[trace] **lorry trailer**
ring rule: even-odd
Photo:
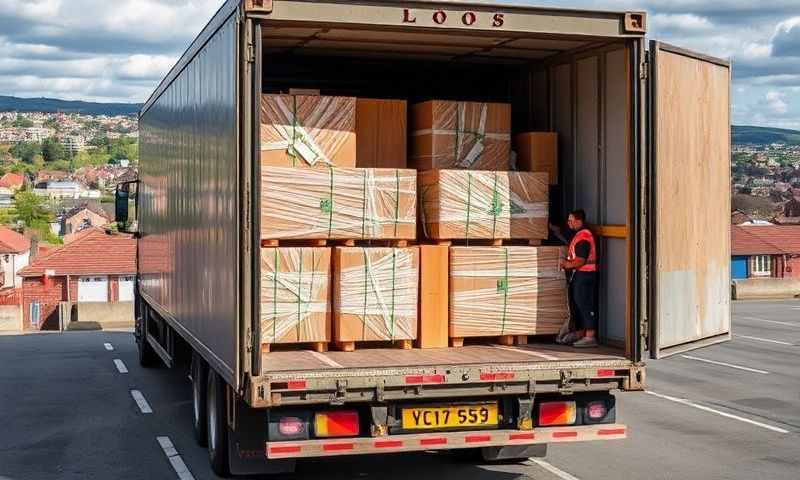
[[[647,13],[636,11],[590,11],[462,1],[229,0],[224,3],[140,110],[140,168],[135,209],[137,230],[136,334],[141,364],[173,366],[191,358],[192,418],[197,441],[208,446],[212,469],[220,475],[290,472],[298,458],[436,450],[467,450],[492,460],[543,455],[548,443],[625,439],[628,427],[616,422],[615,393],[645,388],[645,361],[730,339],[729,245],[730,63],[646,38]],[[512,104],[512,132],[555,131],[559,138],[559,178],[550,200],[557,213],[583,207],[597,228],[600,348],[583,350],[542,340],[525,345],[478,344],[436,349],[358,349],[352,352],[264,351],[260,348],[260,96],[310,88],[325,94],[424,101],[435,98]]]

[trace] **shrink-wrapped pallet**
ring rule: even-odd
[[[357,98],[356,125],[357,145],[356,166],[362,168],[407,168],[407,102],[403,100]]]
[[[424,233],[427,238],[439,240],[454,239],[543,239],[548,237],[548,194],[547,175],[543,173],[454,170],[434,170],[419,173],[419,185]]]
[[[266,239],[414,239],[416,235],[416,171],[400,169],[307,168],[264,167],[261,171],[261,238]]]
[[[331,321],[331,313],[329,297],[331,248],[295,248],[261,248],[260,316],[261,344],[274,344],[330,341]]]
[[[511,109],[510,104],[496,103],[464,102],[434,100],[411,106],[411,140],[410,165],[418,170],[439,169],[507,170],[510,166],[510,149]]]
[[[417,247],[388,248],[335,247],[334,252],[334,261],[333,279],[334,341],[341,342],[412,340],[417,337],[417,325],[419,256]]]
[[[450,247],[450,336],[455,338],[488,336],[556,334],[568,316],[567,289],[564,273],[559,269],[559,259],[564,256],[562,247]]]
[[[548,174],[544,172],[507,172],[510,202],[510,239],[546,239],[549,234],[548,225],[549,195]]]
[[[519,171],[541,172],[547,172],[550,185],[558,185],[558,134],[554,132],[527,132],[518,134],[514,138],[514,148],[517,155],[516,166]]]
[[[261,97],[260,141],[261,155],[260,162],[261,166],[304,167],[332,166],[341,167],[355,167],[357,142],[356,133],[356,99],[352,97],[335,97],[331,96],[266,94]]]

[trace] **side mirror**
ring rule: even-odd
[[[132,199],[135,205],[138,182],[132,181],[117,184],[115,194],[115,221],[119,231],[129,233],[137,233],[135,218],[129,218]]]

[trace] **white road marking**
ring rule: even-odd
[[[129,372],[126,366],[121,359],[114,359],[114,363],[119,373],[125,374]]]
[[[564,480],[580,480],[572,474],[566,472],[543,460],[538,458],[530,458],[529,460],[533,463],[541,467],[551,473]]]
[[[516,352],[545,359],[545,360],[554,361],[559,360],[559,358],[554,356],[549,355],[524,349],[492,344],[492,347],[504,350]]]
[[[745,371],[762,374],[769,374],[769,372],[762,370],[751,368],[733,364],[722,362],[712,360],[704,358],[696,357],[689,355],[681,355],[681,357],[688,359],[707,363],[717,365],[728,367]]]
[[[109,343],[104,343],[104,346],[107,351],[113,351],[114,349],[114,347]]]
[[[344,368],[342,365],[325,355],[321,353],[314,351],[310,351],[311,354],[319,360],[328,365],[335,368]]]
[[[158,442],[178,476],[179,480],[195,480],[182,458],[178,453],[169,437],[165,436],[156,437]]]
[[[758,337],[742,335],[738,335],[734,334],[733,336],[736,337],[748,339],[758,341],[772,343],[789,346],[796,346],[792,343],[786,342],[770,339],[767,339]]]
[[[771,320],[755,317],[751,317],[747,316],[749,317],[740,317],[741,319],[750,320],[768,323],[776,324],[780,325],[796,327],[800,327],[800,324],[788,322],[783,322],[779,321]]]
[[[752,420],[698,404],[688,400],[658,393],[651,391],[646,391],[645,393],[664,399],[699,409],[705,411],[753,425],[769,430],[781,433],[789,433],[787,430],[771,425]]]
[[[143,395],[139,390],[130,390],[131,394],[136,403],[140,410],[144,414],[149,414],[153,412],[149,404]]]

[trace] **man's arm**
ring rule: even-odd
[[[585,265],[590,252],[590,247],[589,243],[585,241],[581,241],[576,245],[575,250],[576,257],[574,260],[570,260],[562,259],[560,263],[562,268],[569,270],[573,270],[581,267]]]

